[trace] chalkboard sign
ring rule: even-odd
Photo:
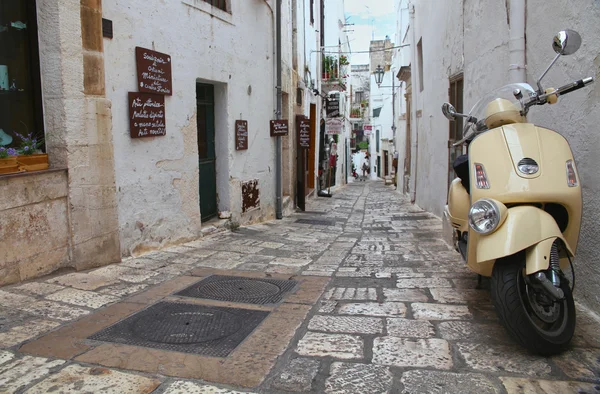
[[[172,95],[172,74],[171,59],[170,55],[161,53],[148,49],[136,47],[136,57],[139,92],[153,93],[167,95]]]
[[[310,119],[303,116],[297,116],[298,132],[298,144],[299,148],[304,149],[309,149],[311,144],[311,132]]]
[[[340,103],[339,99],[332,98],[328,98],[326,102],[326,113],[327,117],[331,118],[340,116]]]
[[[270,123],[270,136],[284,136],[288,135],[288,120],[271,120]]]
[[[131,138],[136,138],[160,136],[164,136],[166,132],[165,99],[163,95],[133,92],[129,92],[129,104],[130,132]]]
[[[237,120],[235,123],[235,146],[236,150],[248,150],[248,122],[244,120]]]

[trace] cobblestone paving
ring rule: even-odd
[[[577,331],[572,349],[554,358],[532,356],[514,344],[500,325],[490,302],[488,289],[475,290],[476,277],[466,269],[459,256],[442,241],[440,220],[416,207],[383,183],[370,181],[347,185],[335,192],[332,198],[309,200],[307,212],[295,214],[278,221],[241,228],[237,231],[217,233],[183,245],[125,260],[119,264],[84,272],[66,273],[0,289],[0,393],[89,392],[118,393],[246,393],[250,392],[405,393],[535,393],[600,392],[600,332],[596,318],[579,306]],[[261,386],[252,390],[156,375],[104,368],[58,359],[35,357],[19,353],[20,346],[58,328],[197,268],[230,269],[329,277],[329,285]]]

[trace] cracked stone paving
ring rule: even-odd
[[[466,268],[459,255],[442,240],[442,221],[413,205],[381,181],[367,181],[342,186],[332,197],[308,200],[307,209],[280,220],[213,234],[189,243],[125,260],[121,263],[85,272],[69,272],[0,288],[0,393],[283,393],[287,392],[340,393],[600,393],[600,335],[596,318],[579,305],[577,331],[570,350],[554,358],[535,357],[516,345],[501,327],[490,302],[489,286],[484,280],[483,289],[476,290],[477,277]],[[247,309],[267,317],[224,358],[145,347],[131,343],[94,341],[88,337],[161,301],[185,303],[196,306]],[[246,303],[185,297],[175,294],[214,274],[297,281],[297,285],[277,303]],[[186,343],[179,337],[175,346]]]

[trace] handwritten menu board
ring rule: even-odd
[[[311,144],[311,132],[310,119],[306,118],[302,116],[298,116],[297,120],[298,128],[298,146],[302,149],[309,149]]]
[[[131,138],[136,138],[160,136],[166,136],[165,99],[163,95],[152,94],[133,92],[129,92],[129,104],[130,132]]]
[[[288,127],[288,120],[271,120],[270,123],[270,136],[284,136],[288,135],[289,128]]]
[[[136,47],[136,55],[137,73],[139,88],[139,92],[153,93],[167,95],[172,95],[172,76],[171,59],[170,55],[161,53],[148,49]]]
[[[244,120],[237,120],[235,123],[235,146],[236,150],[248,150],[248,122]]]
[[[340,103],[339,99],[335,99],[331,98],[326,101],[326,113],[327,117],[331,118],[340,116]]]

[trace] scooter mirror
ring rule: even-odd
[[[453,121],[455,120],[456,115],[456,111],[454,107],[449,103],[444,103],[442,106],[442,111],[445,117],[450,120]]]
[[[552,45],[553,49],[557,54],[564,55],[570,55],[576,52],[580,48],[582,41],[581,37],[576,31],[567,29],[559,32],[554,38]]]

